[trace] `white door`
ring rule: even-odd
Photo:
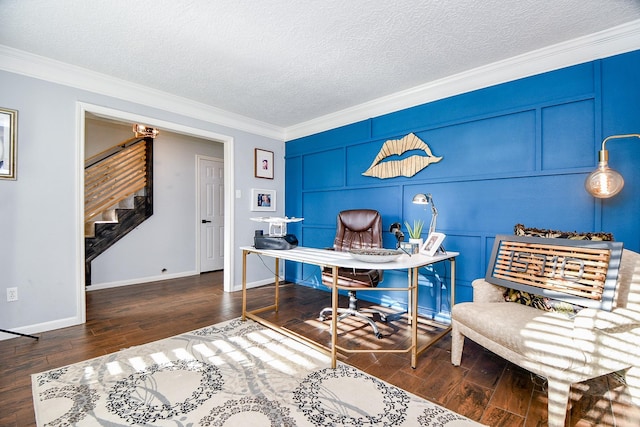
[[[224,253],[224,169],[224,162],[219,160],[200,158],[198,163],[200,192],[199,197],[200,203],[200,272],[219,270],[223,269]]]

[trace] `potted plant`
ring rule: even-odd
[[[417,245],[417,248],[413,247],[414,253],[417,253],[422,245],[423,241],[421,237],[422,232],[424,224],[424,221],[420,220],[413,220],[413,228],[408,221],[405,221],[405,225],[407,228],[409,236],[409,243],[413,245]]]

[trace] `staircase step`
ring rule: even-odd
[[[99,224],[109,224],[118,222],[118,211],[124,211],[133,210],[139,207],[145,200],[144,196],[145,190],[143,189],[132,195],[131,196],[105,211],[91,220],[85,223],[84,234],[85,232],[85,238],[94,238],[96,235],[96,226]]]
[[[94,222],[93,227],[93,233],[85,236],[85,245],[86,259],[90,256],[97,256],[95,252],[99,252],[98,248],[104,250],[124,235],[139,225],[146,219],[152,215],[152,206],[147,204],[147,198],[138,196],[135,199],[135,209],[116,209],[115,212],[116,221],[109,221],[103,220]]]
[[[95,237],[96,233],[96,226],[100,224],[113,224],[118,223],[117,219],[113,220],[102,220],[92,221],[85,223],[85,238],[91,238]]]
[[[122,201],[118,204],[117,209],[133,209],[135,203],[134,199],[135,195],[131,195],[133,196],[130,196],[126,199]]]
[[[117,221],[117,217],[116,208],[114,208],[106,211],[101,214],[101,218],[99,218],[94,222],[105,221]]]

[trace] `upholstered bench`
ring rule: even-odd
[[[536,242],[533,246],[504,250],[501,259],[495,246],[486,278],[473,281],[473,302],[456,304],[452,310],[452,363],[457,366],[461,363],[464,341],[467,337],[498,355],[534,373],[546,378],[548,382],[548,426],[553,427],[564,427],[571,384],[613,372],[625,370],[627,385],[635,403],[640,403],[640,254],[611,246],[611,253],[618,252],[618,260],[612,260],[613,268],[607,268],[608,274],[617,273],[617,277],[600,278],[600,284],[593,289],[581,285],[578,276],[588,276],[586,267],[591,261],[577,261],[573,254],[559,256],[539,251],[541,240],[551,241],[553,246],[562,239],[539,239],[523,237],[525,244],[532,239]],[[561,289],[565,281],[569,295],[563,302],[587,306],[578,311],[547,311],[518,303],[506,301],[507,287],[530,291],[538,286],[541,294],[561,296],[561,292],[541,279],[544,270],[546,276],[555,276]],[[496,245],[516,239],[512,236],[496,236]],[[576,296],[572,287],[581,288],[589,301],[583,301],[584,296]],[[568,264],[573,264],[574,270],[568,271]]]

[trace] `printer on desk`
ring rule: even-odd
[[[256,230],[254,238],[254,247],[257,249],[268,249],[283,250],[292,249],[298,246],[298,241],[295,235],[291,234],[287,234],[283,236],[276,236],[264,235],[262,230]]]
[[[254,239],[254,247],[257,249],[264,249],[285,250],[292,249],[298,246],[298,240],[294,234],[287,234],[287,223],[292,222],[298,222],[303,220],[303,218],[258,217],[250,219],[259,222],[265,222],[269,223],[269,234],[265,236],[262,230],[255,230]]]

